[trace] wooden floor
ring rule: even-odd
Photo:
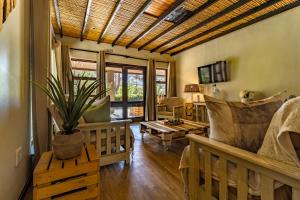
[[[162,145],[158,139],[152,136],[152,137],[146,134],[144,136],[144,142],[141,141],[141,136],[139,130],[139,125],[132,125],[131,127],[135,136],[135,144],[133,160],[131,161],[130,165],[126,165],[122,162],[104,167],[101,168],[101,200],[183,200],[183,187],[180,173],[178,169],[181,154],[187,142],[182,141],[174,141],[169,150],[165,152]],[[32,187],[24,199],[28,200],[32,199]]]
[[[138,124],[131,127],[135,136],[135,140],[134,156],[132,161],[128,167],[123,162],[107,166],[101,168],[101,200],[183,200],[183,187],[180,173],[178,169],[181,153],[186,144],[182,141],[175,141],[167,152],[164,151],[162,145],[158,139],[145,134],[144,138],[144,142],[141,141],[141,137]]]

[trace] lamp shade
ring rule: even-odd
[[[199,93],[200,91],[199,85],[197,84],[187,84],[186,86],[185,84],[184,92],[189,93]]]

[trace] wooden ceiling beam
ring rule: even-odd
[[[108,30],[111,24],[120,8],[122,4],[122,2],[125,0],[117,0],[117,1],[107,21],[104,27],[100,33],[98,40],[98,45],[101,41],[102,42],[104,36]]]
[[[210,6],[214,3],[218,1],[219,0],[208,0],[207,2],[200,6],[196,9],[194,10],[190,16],[185,19],[181,21],[177,24],[173,24],[172,26],[168,28],[164,31],[148,41],[144,44],[138,48],[139,51],[143,49],[148,45],[156,40],[160,38],[172,30],[176,27],[182,24],[188,20],[204,10]]]
[[[56,18],[59,31],[60,36],[63,37],[63,31],[62,27],[61,20],[60,12],[58,4],[58,0],[53,0],[53,3],[55,11]]]
[[[190,46],[184,48],[172,53],[171,56],[173,56],[182,52],[186,50],[202,44],[208,42],[212,40],[223,36],[238,30],[253,24],[266,19],[268,18],[276,15],[298,6],[300,6],[300,1],[297,1],[292,3],[278,9],[265,14],[247,22],[243,24],[241,24],[226,31],[220,33],[216,35],[202,41],[196,43]]]
[[[89,17],[92,4],[92,0],[88,0],[86,8],[85,15],[82,28],[80,36],[80,40],[83,41],[84,34],[86,30],[87,25]]]
[[[131,41],[126,47],[127,48],[131,47],[131,45],[141,38],[148,34],[154,28],[163,21],[166,17],[180,6],[185,0],[176,0],[176,2],[171,6],[153,23],[145,30]]]
[[[253,8],[229,20],[201,33],[188,39],[181,42],[173,46],[172,46],[165,50],[160,53],[162,54],[166,53],[169,51],[176,48],[193,41],[197,39],[213,32],[227,26],[240,20],[251,15],[264,9],[277,3],[281,1],[282,0],[274,0],[272,1],[268,1],[264,3],[259,6]]]
[[[242,6],[251,1],[252,0],[241,0],[236,3],[234,3],[230,6],[226,8],[218,13],[199,23],[191,28],[178,35],[171,39],[170,39],[163,43],[152,49],[151,52],[153,52],[170,43],[200,28],[217,19],[229,13]]]
[[[138,19],[142,14],[143,16],[144,11],[149,7],[152,2],[152,0],[147,0],[143,5],[136,13],[126,26],[118,35],[112,43],[112,46],[114,46],[122,35],[126,33],[130,28]]]

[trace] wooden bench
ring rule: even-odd
[[[66,160],[57,160],[54,156],[52,151],[46,152],[42,155],[34,171],[34,175],[33,182],[34,187],[33,196],[34,200],[55,199],[71,200],[95,199],[100,200],[100,176],[99,169],[100,165],[99,160],[100,159],[97,153],[94,145],[89,145],[91,146],[84,147],[80,156],[72,159]]]

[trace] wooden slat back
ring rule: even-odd
[[[218,199],[223,200],[227,200],[228,196],[227,192],[228,193],[227,189],[228,191],[227,180],[227,160],[221,157],[220,160],[220,170],[219,174],[220,176],[219,193],[220,198]]]
[[[121,130],[120,132],[120,127],[117,127],[116,130],[116,152],[119,153],[120,151],[121,144],[120,146],[121,140],[121,136],[120,138],[121,132],[120,134]]]
[[[211,173],[212,175],[211,158],[211,153],[207,151],[204,152],[205,160],[204,158],[205,162],[205,193],[206,199],[210,199],[212,195],[212,178]]]
[[[111,144],[111,129],[110,128],[106,130],[107,135],[106,136],[106,145],[107,151],[106,149],[106,154],[109,155],[111,154],[111,147],[112,149]]]
[[[274,180],[266,176],[262,175],[261,176],[261,200],[274,200]]]
[[[229,161],[237,165],[237,200],[248,200],[248,171],[251,170],[259,174],[260,174],[261,198],[263,200],[274,200],[274,182],[276,181],[287,184],[293,188],[292,200],[296,200],[300,199],[300,174],[298,174],[299,170],[292,166],[287,165],[283,163],[279,163],[276,161],[271,162],[258,156],[253,162],[250,162],[252,154],[248,152],[202,137],[191,134],[187,137],[190,139],[190,159],[189,188],[190,200],[207,199],[214,199],[211,193],[212,175],[211,177],[212,171],[211,160],[213,155],[219,157],[219,200],[228,200],[228,183],[227,176],[228,178],[227,170]],[[205,183],[204,190],[200,189],[199,180],[199,173],[200,169],[199,147],[204,151]],[[295,177],[286,174],[292,171],[295,173]],[[274,165],[286,170],[279,171],[274,171],[278,169]],[[269,163],[266,166],[265,163]],[[269,166],[272,169],[268,169]]]
[[[101,129],[97,129],[96,132],[96,148],[99,155],[101,155],[101,149],[102,143],[102,139],[101,134],[102,136]]]
[[[88,147],[90,144],[90,130],[81,130],[81,131],[85,136],[85,143]]]
[[[200,192],[199,185],[198,187],[200,180],[199,182],[200,175],[199,170],[200,164],[200,160],[198,154],[199,144],[195,143],[197,142],[190,141],[190,164],[189,181],[189,196],[191,200],[198,200],[199,198],[199,196],[198,196]]]
[[[293,188],[292,191],[292,200],[296,200],[300,199],[300,189],[299,188],[297,189],[298,188]]]
[[[248,169],[243,166],[239,164],[238,163],[237,170],[238,175],[237,186],[237,199],[240,200],[246,200],[248,196]]]

